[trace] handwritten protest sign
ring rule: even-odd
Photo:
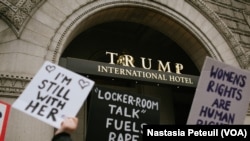
[[[86,99],[89,93],[94,85],[94,81],[91,80],[73,72],[61,67],[54,64],[48,61],[46,61],[38,72],[23,92],[19,97],[13,104],[12,107],[34,117],[49,124],[54,127],[59,128],[61,123],[65,117],[76,116],[79,110]]]
[[[97,86],[93,88],[91,95],[90,107],[88,119],[87,140],[117,141],[141,141],[143,132],[143,126],[149,124],[159,124],[160,118],[160,113],[159,109],[160,103],[158,99],[154,98],[131,93],[124,92],[119,90],[119,91],[102,87]]]
[[[245,70],[240,69],[212,59],[212,58],[207,57],[203,66],[193,101],[189,115],[188,119],[187,124],[210,125],[220,125],[225,124],[230,125],[239,124],[243,124],[247,111],[250,98],[250,72]]]
[[[0,101],[0,141],[4,141],[6,129],[9,115],[10,109],[10,105],[2,101]]]

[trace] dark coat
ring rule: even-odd
[[[66,133],[60,133],[56,135],[52,138],[52,141],[72,141],[71,136],[70,138],[70,134]]]

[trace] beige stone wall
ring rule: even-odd
[[[69,42],[79,33],[90,27],[103,22],[115,20],[122,20],[136,22],[145,24],[162,32],[174,40],[190,55],[197,67],[200,69],[207,54],[212,57],[234,66],[250,70],[249,59],[250,36],[249,27],[249,17],[250,13],[249,2],[242,0],[143,0],[47,0],[34,1],[26,0],[1,0],[0,5],[0,99],[12,103],[24,89],[45,60],[53,61],[58,64],[58,60]],[[53,132],[53,128],[13,110],[10,119],[6,137],[8,141],[22,141],[33,140],[40,141],[49,140]],[[74,138],[84,139],[84,134],[82,134],[84,127],[84,120],[79,127],[81,130],[74,135]],[[80,117],[84,117],[84,106],[81,111]],[[135,11],[141,16],[134,16]],[[245,123],[250,123],[248,119]]]
[[[250,1],[246,0],[204,0],[207,5],[218,15],[227,26],[241,45],[248,59],[247,66],[249,70],[250,48]]]
[[[204,0],[205,3],[218,15],[230,30],[241,45],[244,51],[245,55],[248,60],[246,60],[247,67],[246,67],[249,71],[250,69],[250,1],[248,0]],[[249,116],[245,119],[249,122],[246,123],[250,123],[249,120]],[[250,116],[250,110],[249,110],[247,115]]]

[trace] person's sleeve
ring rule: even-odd
[[[60,133],[56,135],[52,138],[52,141],[72,141],[71,136],[70,138],[70,134],[66,133]]]

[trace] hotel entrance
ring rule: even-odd
[[[93,61],[98,64],[104,63],[119,66],[125,66],[125,68],[139,68],[147,70],[157,71],[161,73],[171,74],[199,76],[199,71],[186,53],[180,48],[176,42],[172,40],[162,33],[151,28],[145,25],[131,22],[125,22],[118,21],[114,22],[109,22],[97,25],[79,34],[68,46],[64,51],[61,57],[59,65],[72,70],[95,81],[95,85],[115,90],[158,99],[160,104],[159,109],[159,124],[186,124],[193,97],[195,92],[195,86],[184,86],[181,84],[168,84],[159,82],[143,81],[143,80],[120,78],[115,76],[102,74],[101,75],[85,72],[91,65],[81,62],[88,61]],[[92,95],[90,94],[87,101],[78,115],[83,117],[83,126],[84,130],[87,130],[87,126],[89,115]],[[123,59],[129,59],[128,63],[118,63]],[[71,63],[71,59],[79,61],[79,63]],[[75,68],[81,68],[76,70]]]

